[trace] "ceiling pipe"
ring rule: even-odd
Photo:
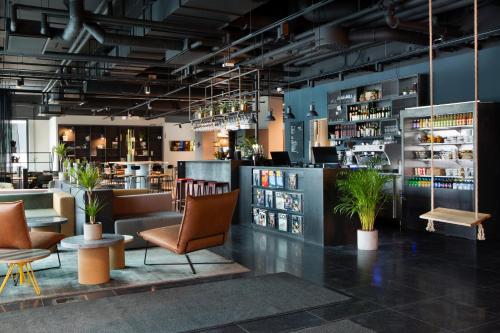
[[[82,27],[83,23],[84,9],[84,4],[83,0],[69,0],[68,2],[69,18],[68,22],[61,37],[65,40],[69,41],[73,40],[78,33]]]
[[[87,32],[101,44],[111,46],[122,46],[124,45],[148,48],[156,48],[174,50],[184,50],[184,42],[179,40],[171,40],[156,38],[115,34],[106,33],[102,28],[95,24],[84,22],[83,26]]]
[[[296,85],[308,82],[312,80],[315,81],[326,79],[326,78],[338,76],[339,73],[343,73],[350,72],[367,68],[369,66],[373,66],[378,63],[389,63],[402,60],[403,59],[419,56],[428,53],[429,47],[426,46],[421,48],[396,55],[373,60],[364,64],[335,70],[330,72],[312,76],[289,82],[289,85]],[[473,35],[466,36],[457,38],[433,45],[433,49],[437,50],[442,48],[455,46],[469,43],[475,39]],[[477,34],[478,36],[478,40],[483,40],[500,34],[500,28]]]
[[[80,31],[76,39],[74,39],[67,53],[70,54],[75,54],[80,52],[86,44],[90,38],[90,34],[85,31],[81,30]],[[102,0],[97,7],[94,12],[94,14],[99,13],[105,12],[107,9],[108,0]],[[49,91],[60,81],[56,80],[50,80],[43,89],[44,93]],[[62,58],[60,64],[61,66],[65,66],[71,64],[73,60],[69,60]],[[55,73],[59,73],[62,69],[58,68]]]
[[[178,73],[192,66],[197,65],[205,61],[212,59],[220,53],[225,52],[238,45],[244,42],[252,39],[266,32],[279,27],[283,24],[289,21],[300,17],[309,12],[317,9],[323,6],[335,1],[336,0],[323,0],[295,13],[277,21],[274,23],[268,26],[251,33],[232,42],[223,47],[218,50],[194,60],[183,66],[173,71],[172,70],[172,75]]]
[[[116,64],[139,65],[150,67],[155,66],[159,67],[172,68],[172,65],[167,65],[161,60],[152,60],[140,58],[121,57],[109,56],[104,56],[85,54],[55,52],[45,52],[44,54],[20,52],[0,51],[0,55],[9,56],[19,56],[51,60],[76,61],[88,62],[91,61]]]

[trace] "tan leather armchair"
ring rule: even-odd
[[[200,250],[223,245],[225,243],[237,202],[239,189],[231,192],[222,194],[194,197],[188,196],[186,202],[183,219],[181,224],[143,231],[138,233],[143,239],[158,246],[179,254],[184,254],[193,273],[197,274],[188,253]],[[147,251],[146,245],[144,260],[144,265],[152,265],[146,263]],[[221,263],[194,263],[197,264],[223,264]],[[177,265],[175,264],[161,264],[164,265]]]
[[[0,202],[0,249],[51,249],[55,247],[55,251],[57,254],[59,265],[52,268],[60,268],[61,264],[58,250],[56,244],[66,236],[64,234],[53,232],[30,232],[26,220],[23,201],[16,201],[14,202]]]

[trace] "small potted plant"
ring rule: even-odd
[[[244,98],[240,100],[240,104],[239,105],[240,111],[245,112],[247,112],[249,109],[249,103],[247,99],[245,98]]]
[[[221,101],[218,105],[219,115],[222,115],[226,113],[228,108],[228,106],[227,102],[223,101]]]
[[[56,154],[58,158],[58,162],[59,172],[58,176],[60,180],[64,180],[64,178],[63,161],[66,156],[67,152],[67,148],[65,144],[61,143],[59,144],[53,148],[54,153]]]
[[[241,152],[242,159],[249,160],[251,160],[254,153],[253,146],[257,143],[254,137],[245,137],[239,147],[239,148]]]
[[[69,179],[69,171],[71,163],[71,160],[69,158],[65,158],[63,162],[63,178],[61,179],[60,177],[60,180],[67,180]]]
[[[378,231],[374,229],[375,220],[383,204],[387,201],[388,197],[383,191],[384,186],[390,179],[388,176],[382,175],[379,171],[369,168],[347,172],[338,180],[337,184],[340,196],[339,203],[334,209],[335,213],[347,214],[352,217],[357,214],[361,223],[361,228],[357,232],[357,245],[359,250],[376,250],[378,247]]]
[[[79,184],[86,190],[86,202],[83,209],[89,218],[89,222],[84,224],[84,240],[96,240],[102,238],[102,224],[96,221],[96,217],[98,213],[104,206],[94,194],[93,191],[100,183],[100,176],[98,168],[88,164],[85,168],[78,170],[77,175]]]

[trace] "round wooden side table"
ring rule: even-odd
[[[120,242],[114,245],[110,246],[109,255],[110,266],[111,270],[113,270],[124,269],[126,265],[125,264],[125,244],[131,242],[134,238],[133,236],[129,235],[122,235],[124,239]]]
[[[109,248],[124,241],[124,236],[113,234],[103,234],[101,240],[85,240],[83,235],[70,237],[66,238],[61,241],[61,246],[65,248],[78,250],[78,280],[80,284],[91,285],[106,283],[110,280],[110,273]]]

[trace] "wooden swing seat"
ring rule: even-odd
[[[491,218],[491,214],[479,213],[477,215],[473,212],[439,207],[419,216],[420,218],[433,221],[458,225],[471,227],[482,224],[485,221]]]

